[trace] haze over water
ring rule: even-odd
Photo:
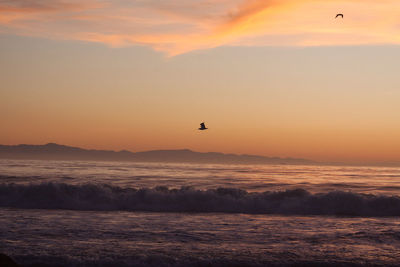
[[[306,264],[361,264],[398,265],[400,258],[400,198],[398,193],[400,186],[400,168],[364,167],[267,165],[215,165],[187,164],[14,160],[0,160],[0,240],[3,245],[2,251],[24,264],[41,263],[68,266],[103,266],[107,265],[132,266],[170,266],[205,265],[210,266],[231,265],[244,266]]]
[[[11,160],[1,159],[0,172],[2,181],[12,182],[17,184],[46,183],[52,182],[76,185],[89,183],[100,184],[107,184],[127,188],[153,188],[159,186],[165,186],[171,188],[177,188],[189,186],[202,190],[223,187],[236,188],[252,192],[261,192],[269,190],[283,190],[300,188],[313,193],[318,193],[339,190],[363,193],[398,195],[400,188],[400,168],[392,167],[325,166],[321,165],[314,166],[290,165],[246,165],[155,163],[106,162],[84,161],[57,161],[35,160]]]

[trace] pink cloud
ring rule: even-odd
[[[11,34],[104,43],[113,47],[136,45],[144,45],[174,55],[198,49],[205,49],[223,45],[338,45],[384,43],[400,43],[397,32],[398,25],[397,20],[400,14],[400,2],[393,0],[387,0],[379,2],[355,0],[351,1],[337,0],[320,1],[312,0],[232,0],[171,0],[167,1],[151,0],[144,1],[104,0],[40,0],[2,0],[0,4],[0,32]],[[336,11],[346,13],[343,21],[332,19]]]

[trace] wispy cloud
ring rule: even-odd
[[[351,1],[337,0],[318,1],[314,0],[174,0],[165,1],[145,0],[127,1],[123,0],[0,0],[0,32],[11,34],[37,36],[48,38],[77,40],[102,43],[112,46],[146,45],[170,55],[174,55],[200,49],[205,49],[223,45],[345,45],[368,44],[400,44],[397,18],[400,17],[400,4],[397,0],[373,1],[355,0]],[[333,18],[336,12],[345,13],[345,20],[337,20]]]
[[[43,0],[39,1],[31,0],[2,0],[0,3],[0,12],[5,13],[11,12],[26,13],[34,13],[57,12],[75,11],[77,12],[88,9],[99,7],[104,7],[104,5],[97,3],[93,1],[68,1],[54,0],[56,1],[48,0]]]

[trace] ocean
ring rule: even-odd
[[[0,162],[0,252],[8,255],[24,266],[337,266],[400,266],[400,168],[332,166],[184,164],[113,162],[22,160],[2,160]]]

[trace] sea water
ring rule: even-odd
[[[400,265],[400,168],[326,166],[183,164],[114,162],[13,160],[0,160],[0,252],[10,256],[23,265],[48,266],[247,266],[340,265],[344,266],[371,265]]]

